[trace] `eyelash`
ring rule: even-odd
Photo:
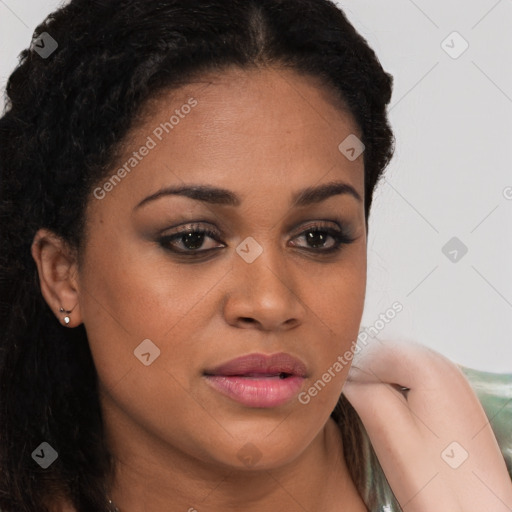
[[[170,242],[180,238],[188,234],[201,235],[205,235],[213,239],[217,242],[222,243],[219,239],[221,235],[218,233],[208,228],[202,228],[198,225],[190,225],[183,229],[171,235],[166,235],[158,239],[159,244],[166,250],[179,255],[184,255],[191,258],[198,257],[220,248],[213,248],[202,250],[180,250],[170,247]],[[298,247],[301,249],[311,252],[324,255],[328,255],[336,253],[341,250],[343,245],[347,245],[356,240],[348,236],[344,230],[324,226],[317,224],[313,224],[299,234],[296,238],[303,236],[307,233],[324,233],[332,237],[335,242],[333,246],[327,249],[321,249]]]

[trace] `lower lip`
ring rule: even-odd
[[[215,389],[226,396],[238,402],[251,407],[268,408],[280,406],[291,400],[298,393],[302,386],[304,378],[299,376],[290,376],[284,379],[277,377],[253,377],[231,376],[220,376],[208,375],[206,378],[207,382]]]

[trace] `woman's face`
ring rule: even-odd
[[[364,301],[366,278],[366,243],[363,156],[349,150],[362,135],[350,115],[336,107],[328,91],[314,80],[288,70],[242,71],[233,69],[214,77],[189,84],[153,100],[150,113],[133,133],[111,175],[96,187],[87,209],[87,239],[78,276],[79,306],[72,312],[84,323],[99,378],[101,400],[110,447],[120,458],[137,453],[152,463],[177,457],[232,467],[273,468],[293,460],[319,436],[339,398],[350,364],[345,356],[357,337]],[[170,193],[171,188],[205,187],[195,192]],[[243,356],[276,356],[276,360],[259,357],[227,363]],[[350,243],[338,243],[336,233],[341,230]],[[351,135],[340,151],[338,146]],[[322,187],[336,183],[331,190]]]

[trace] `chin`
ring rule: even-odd
[[[274,424],[272,429],[255,428],[252,432],[245,430],[243,435],[234,436],[228,439],[226,444],[219,442],[215,447],[215,453],[211,453],[212,457],[219,463],[232,469],[253,471],[277,469],[293,462],[311,443],[315,436],[315,433],[308,435],[306,431],[300,432],[295,429],[282,429]]]

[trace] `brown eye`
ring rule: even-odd
[[[342,230],[336,229],[331,227],[313,226],[304,231],[297,238],[305,237],[306,247],[300,246],[307,250],[311,250],[315,252],[324,253],[331,253],[340,250],[342,245],[348,244],[354,241],[354,239],[350,237]],[[332,241],[327,248],[326,246],[330,238]],[[294,242],[293,246],[298,246]]]
[[[180,231],[174,234],[164,236],[159,239],[159,242],[162,247],[173,252],[185,254],[188,253],[193,254],[201,252],[205,252],[218,247],[218,246],[203,248],[205,241],[205,239],[210,238],[218,242],[219,234],[209,229],[193,227],[180,230]]]

